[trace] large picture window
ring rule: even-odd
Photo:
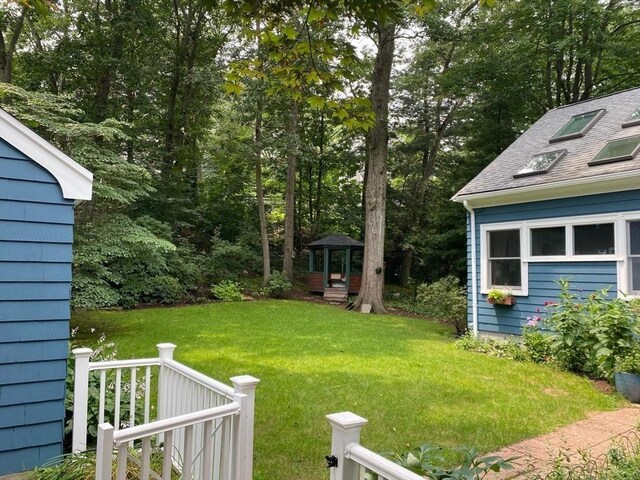
[[[559,227],[537,228],[531,228],[531,256],[564,256],[566,253],[566,234],[564,225]]]
[[[602,224],[578,225],[574,225],[574,255],[610,255],[615,254],[615,236],[613,223],[600,223]]]
[[[489,247],[489,278],[492,286],[505,287],[514,287],[518,288],[522,286],[521,256],[520,233],[519,229],[503,230],[492,231],[488,233]]]

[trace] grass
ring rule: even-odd
[[[118,358],[156,356],[155,344],[167,341],[178,345],[174,358],[222,382],[235,375],[249,374],[262,379],[257,391],[255,442],[255,480],[327,479],[324,458],[330,451],[330,430],[324,415],[349,410],[370,420],[363,432],[362,443],[375,451],[402,451],[423,441],[449,448],[468,444],[486,452],[548,431],[585,417],[588,411],[614,409],[621,400],[598,392],[588,380],[542,366],[499,359],[456,349],[447,326],[419,319],[382,315],[363,315],[328,306],[292,301],[264,301],[125,311],[74,313],[72,324],[80,327],[80,338],[86,344],[102,332],[118,345]],[[90,328],[96,329],[92,337],[87,336]]]

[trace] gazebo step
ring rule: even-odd
[[[324,289],[324,293],[323,298],[326,300],[330,301],[347,302],[348,292],[346,288],[334,287],[328,287]]]

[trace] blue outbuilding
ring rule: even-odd
[[[455,201],[463,203],[468,211],[467,220],[469,326],[475,333],[498,334],[519,334],[528,317],[544,316],[544,302],[556,300],[559,292],[557,280],[568,278],[575,292],[585,294],[611,286],[610,295],[640,297],[640,87],[555,109],[548,112],[453,197]],[[514,305],[498,305],[487,302],[487,293],[493,288],[513,296]]]
[[[74,205],[75,201],[91,199],[92,174],[0,108],[0,475],[30,469],[62,453],[66,364],[68,349]]]

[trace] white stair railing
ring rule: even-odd
[[[224,417],[215,417],[208,421],[200,421],[183,428],[173,428],[156,432],[158,445],[163,445],[163,454],[168,452],[173,466],[179,469],[191,457],[192,479],[214,480],[231,478],[222,470],[212,477],[208,477],[208,471],[199,457],[209,454],[207,449],[211,446],[213,458],[222,459],[232,451],[236,471],[241,473],[243,480],[252,478],[253,448],[253,422],[255,407],[255,390],[259,380],[253,377],[244,375],[231,378],[233,387],[208,377],[174,360],[173,355],[175,344],[157,344],[159,354],[157,358],[117,361],[90,362],[90,357],[93,352],[85,348],[72,350],[75,357],[74,411],[72,441],[72,452],[81,452],[86,450],[88,420],[89,378],[99,372],[99,402],[97,423],[104,426],[102,443],[109,440],[108,425],[113,429],[113,438],[118,441],[118,449],[123,451],[122,438],[130,438],[118,432],[149,426],[151,420],[170,421],[193,414],[229,406],[243,397],[242,408],[226,421]],[[112,388],[115,396],[114,412],[108,413],[106,392]],[[128,439],[128,449],[141,442],[144,451],[147,436]],[[136,409],[143,409],[143,424],[136,425]],[[157,405],[151,405],[152,387],[157,387]],[[165,436],[170,434],[170,443]]]
[[[365,474],[370,473],[376,474],[379,480],[425,480],[423,477],[360,445],[360,434],[363,427],[369,421],[350,412],[330,414],[326,416],[332,428],[332,436],[330,480],[359,480],[365,478]]]

